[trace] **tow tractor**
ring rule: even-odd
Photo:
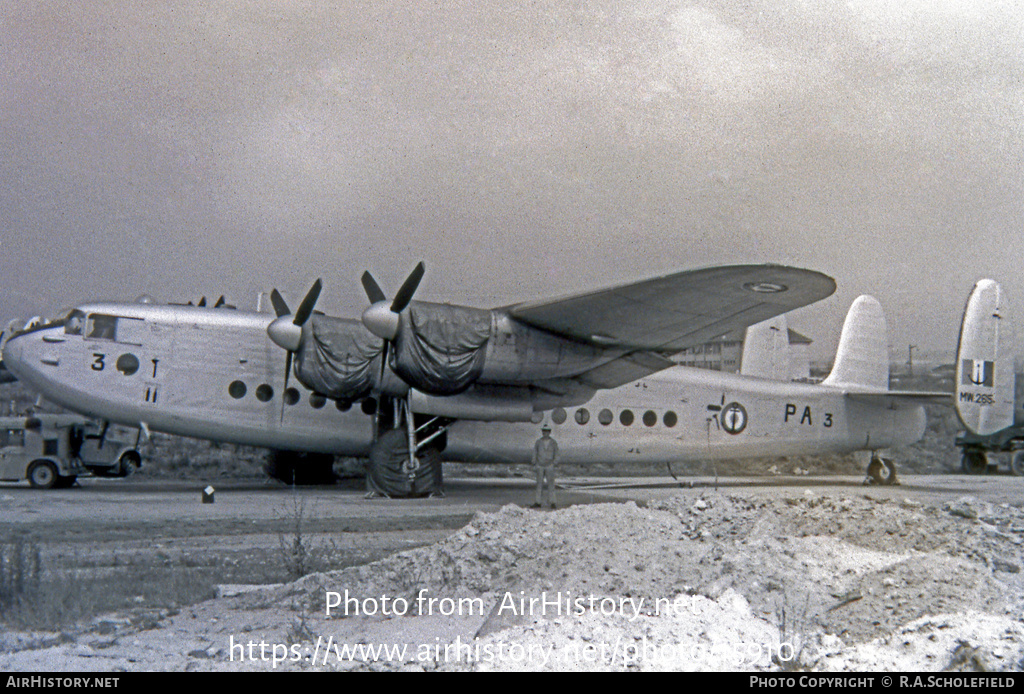
[[[955,440],[955,445],[962,450],[961,467],[965,474],[984,474],[998,469],[998,463],[993,461],[994,453],[1009,453],[1009,469],[1015,475],[1020,476],[1024,475],[1024,428],[1014,426],[989,435],[982,435],[968,431],[960,433]]]
[[[121,431],[113,432],[110,425],[71,414],[38,414],[0,417],[0,481],[15,482],[27,479],[32,487],[43,489],[70,487],[80,475],[90,473],[101,476],[128,476],[141,465],[141,457],[136,446],[125,442]]]

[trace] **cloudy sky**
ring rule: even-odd
[[[320,309],[353,316],[366,306],[358,275],[370,268],[383,286],[395,288],[419,259],[429,268],[417,298],[490,307],[714,264],[760,262],[794,264],[829,273],[840,285],[835,296],[790,318],[826,354],[834,348],[845,309],[858,294],[872,293],[886,308],[894,351],[905,354],[907,344],[952,351],[966,294],[981,276],[1002,281],[1017,314],[1024,306],[1024,5],[996,0],[761,0],[496,2],[492,0],[176,2],[9,0],[0,9],[0,320],[56,311],[87,299],[133,299],[143,293],[172,302],[223,295],[241,306],[253,306],[257,292],[277,286],[295,304],[316,277],[324,277]]]

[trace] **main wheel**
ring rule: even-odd
[[[61,479],[56,465],[50,461],[44,460],[38,460],[31,463],[28,469],[27,474],[28,479],[31,486],[38,489],[51,489],[58,485],[58,481]]]
[[[1013,454],[1010,467],[1013,474],[1017,476],[1024,476],[1024,451],[1018,451]]]
[[[987,472],[988,463],[987,456],[983,450],[964,449],[961,462],[963,472],[967,474],[983,474]]]
[[[406,431],[399,429],[393,429],[384,433],[374,444],[371,450],[370,461],[367,472],[367,478],[369,490],[394,498],[422,497],[442,491],[442,469],[439,451],[430,447],[423,449],[416,457],[419,467],[411,474],[407,471],[408,461],[408,437]]]
[[[893,485],[896,481],[896,472],[895,467],[891,460],[883,458],[873,457],[867,468],[867,473],[873,483],[883,485]]]

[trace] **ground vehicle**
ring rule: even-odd
[[[993,453],[1010,453],[1009,468],[1014,475],[1024,475],[1024,428],[1016,426],[988,435],[980,435],[969,431],[959,434],[955,441],[956,446],[962,450],[961,466],[964,473],[971,474],[983,474],[997,467]]]
[[[0,481],[18,481],[27,479],[33,487],[44,489],[66,487],[74,483],[78,475],[90,472],[107,476],[126,476],[139,466],[141,458],[135,447],[109,434],[100,424],[77,415],[41,414],[0,417]]]

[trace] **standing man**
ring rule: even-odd
[[[537,483],[536,490],[536,500],[532,508],[540,508],[542,504],[548,505],[552,509],[556,509],[555,496],[555,470],[558,460],[558,446],[554,439],[550,436],[551,430],[550,426],[546,424],[542,428],[542,437],[536,441],[533,454],[533,463],[535,467]]]

